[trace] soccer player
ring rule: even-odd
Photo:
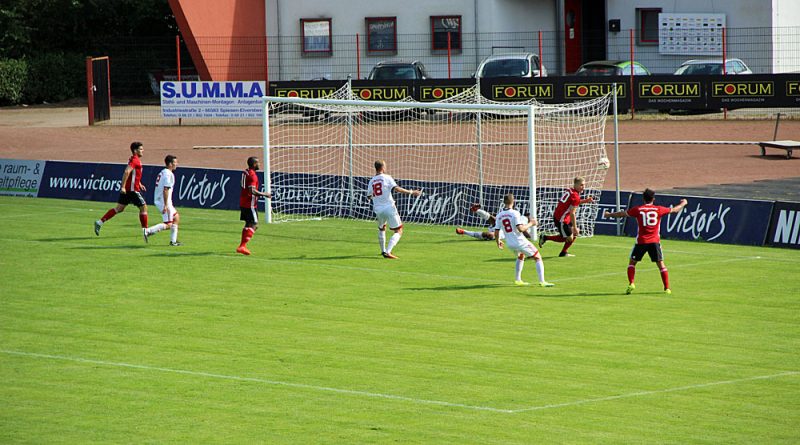
[[[398,257],[392,254],[392,250],[397,244],[402,236],[403,226],[392,195],[392,191],[417,197],[422,195],[422,190],[410,190],[400,187],[390,175],[386,174],[386,161],[379,160],[374,163],[376,174],[368,183],[367,190],[367,197],[371,199],[376,217],[378,228],[378,237],[383,257],[389,259],[397,259]],[[393,232],[387,246],[385,231],[387,224]]]
[[[146,187],[141,183],[142,167],[141,159],[144,150],[142,142],[132,142],[130,146],[130,150],[132,154],[125,169],[122,177],[120,193],[116,207],[110,209],[98,220],[94,224],[95,235],[99,236],[101,228],[105,222],[112,218],[118,213],[123,212],[127,205],[132,203],[139,208],[139,218],[141,226],[144,230],[148,225],[148,216],[146,203],[141,193],[146,191]]]
[[[591,197],[581,199],[580,194],[584,191],[585,185],[585,179],[582,177],[575,177],[573,183],[573,187],[564,190],[555,209],[553,217],[555,226],[559,233],[556,235],[546,235],[542,232],[539,236],[538,244],[541,249],[546,241],[565,243],[558,257],[572,257],[568,250],[577,238],[579,231],[577,224],[576,211],[578,206],[585,203],[590,203],[595,200]]]
[[[531,218],[525,223],[523,217],[514,207],[515,201],[513,194],[508,193],[504,198],[504,209],[496,215],[496,221],[494,229],[494,236],[499,249],[504,249],[503,242],[500,236],[502,232],[509,248],[517,254],[515,285],[529,285],[528,282],[523,281],[521,276],[525,259],[534,259],[540,287],[551,287],[555,285],[547,282],[544,275],[544,265],[540,254],[536,247],[522,235],[537,224],[536,220]]]
[[[247,162],[248,168],[242,173],[240,200],[240,220],[244,221],[245,225],[242,231],[240,246],[236,249],[236,252],[244,255],[250,255],[251,253],[246,246],[256,231],[258,226],[257,205],[258,201],[257,197],[261,197],[272,198],[272,194],[259,191],[259,180],[256,172],[260,169],[260,160],[256,157],[248,157]]]
[[[154,197],[154,202],[158,209],[161,213],[163,222],[148,228],[143,228],[143,236],[146,243],[149,237],[165,229],[171,229],[170,240],[169,246],[179,246],[183,245],[177,239],[178,233],[179,215],[174,206],[172,198],[175,182],[174,172],[178,164],[177,157],[168,154],[165,158],[165,167],[159,174],[156,180],[156,187]]]
[[[671,294],[669,283],[668,271],[663,260],[663,255],[660,243],[660,223],[663,215],[679,213],[689,202],[682,198],[679,204],[671,208],[654,205],[655,192],[648,188],[643,193],[643,205],[616,212],[604,211],[604,217],[609,218],[633,217],[637,219],[638,231],[636,243],[631,252],[627,273],[629,284],[625,294],[631,294],[635,288],[634,280],[636,263],[643,258],[644,254],[648,253],[651,260],[657,264],[660,272],[665,294]]]
[[[482,232],[465,230],[459,227],[455,229],[458,235],[466,235],[482,241],[489,241],[495,239],[494,234],[495,216],[482,209],[480,203],[475,203],[470,206],[470,211],[477,214],[479,216],[488,224],[487,230]],[[531,236],[528,230],[522,233],[525,237],[530,239]]]

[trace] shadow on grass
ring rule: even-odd
[[[114,249],[123,250],[138,249],[142,249],[148,247],[145,245],[126,245],[109,245],[87,246],[78,246],[68,247],[68,249],[89,250],[107,250]]]
[[[377,259],[384,260],[384,258],[380,256],[350,255],[333,256],[319,257],[309,257],[305,255],[299,255],[301,256],[283,258],[289,260],[302,260],[307,261],[309,260],[314,261],[337,260],[364,259]]]
[[[407,290],[416,291],[451,291],[462,290],[485,289],[499,288],[516,287],[512,285],[498,284],[476,284],[474,285],[452,285],[448,286],[426,287],[420,287],[406,288]]]

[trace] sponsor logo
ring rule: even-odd
[[[685,209],[674,215],[667,215],[667,229],[668,233],[679,234],[689,234],[693,239],[697,239],[701,238],[707,241],[712,241],[718,238],[724,234],[726,229],[726,217],[732,209],[721,202],[718,207],[710,210],[703,209],[699,202],[693,211]]]
[[[360,100],[397,101],[410,97],[409,87],[354,87],[353,92]]]
[[[260,82],[162,82],[161,87],[161,95],[163,99],[188,98],[188,99],[201,98],[241,98],[260,97],[264,95],[264,89]]]
[[[318,87],[316,88],[274,88],[273,94],[277,97],[302,98],[322,98],[333,95],[337,88],[323,87]]]
[[[672,98],[676,97],[680,98],[697,97],[701,96],[700,82],[639,82],[639,97],[648,99],[655,98]]]
[[[218,179],[210,179],[207,173],[204,173],[200,179],[198,174],[194,173],[190,177],[181,176],[178,188],[178,196],[181,201],[185,201],[197,203],[201,207],[205,207],[207,202],[210,202],[209,207],[215,207],[224,202],[226,195],[226,186],[230,180],[230,177],[220,173]]]
[[[737,97],[755,97],[774,96],[774,82],[770,81],[727,81],[723,82],[712,82],[712,97],[732,98]]]
[[[512,100],[547,99],[552,99],[554,95],[554,84],[534,84],[512,85],[506,85],[500,84],[492,86],[492,95],[495,100]]]
[[[473,87],[471,86],[421,86],[419,89],[420,101],[424,102],[433,101],[437,101],[453,97]]]
[[[787,81],[786,84],[786,95],[792,97],[800,97],[800,81]]]
[[[584,83],[576,84],[566,83],[564,86],[564,91],[565,99],[589,99],[603,96],[612,92],[613,84],[609,83],[599,83],[595,84],[591,83]],[[624,83],[617,83],[617,98],[623,98],[627,96],[627,89]]]
[[[782,209],[778,212],[777,217],[774,221],[774,232],[772,235],[772,244],[800,248],[800,210],[792,209]]]

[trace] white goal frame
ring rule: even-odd
[[[265,189],[267,193],[272,193],[270,157],[270,103],[325,106],[362,107],[374,110],[387,111],[394,109],[432,109],[442,111],[475,111],[502,114],[510,112],[518,113],[520,117],[527,115],[528,188],[531,217],[538,219],[538,209],[536,193],[535,118],[537,106],[528,104],[474,104],[434,102],[430,103],[414,102],[395,102],[329,99],[315,99],[263,96],[262,101],[263,116],[262,120],[263,136],[263,164]],[[272,223],[272,204],[270,199],[266,199],[265,212],[265,219],[266,223]],[[348,149],[352,154],[352,141],[348,141]],[[480,125],[478,125],[478,132],[476,136],[480,142]]]

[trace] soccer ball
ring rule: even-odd
[[[603,169],[609,169],[610,167],[610,161],[608,158],[604,157],[603,157],[598,160],[598,167],[602,168]]]

